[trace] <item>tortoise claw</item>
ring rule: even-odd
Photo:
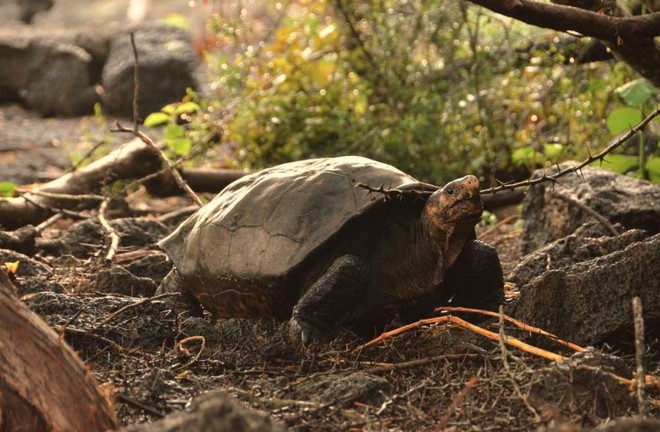
[[[289,336],[294,344],[308,345],[321,341],[322,329],[308,321],[297,317],[292,317],[289,324]]]

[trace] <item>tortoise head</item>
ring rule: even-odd
[[[469,175],[450,182],[432,194],[428,199],[424,209],[423,216],[424,221],[433,236],[448,239],[457,230],[461,231],[472,230],[474,226],[481,218],[483,211],[483,205],[479,190],[480,183],[476,176]]]

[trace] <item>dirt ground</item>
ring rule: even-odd
[[[109,243],[92,211],[84,221],[61,220],[43,232],[31,257],[0,249],[0,263],[20,262],[14,281],[25,304],[54,328],[78,353],[101,384],[112,384],[115,407],[123,426],[153,421],[188,407],[193,397],[220,388],[245,405],[262,412],[293,431],[369,430],[436,430],[471,431],[582,430],[604,425],[615,418],[637,414],[638,406],[629,386],[615,377],[630,379],[635,365],[631,353],[616,352],[605,346],[578,352],[508,324],[501,326],[496,318],[480,322],[481,327],[540,347],[571,359],[557,364],[451,324],[426,325],[401,334],[369,348],[361,348],[366,341],[339,328],[332,341],[307,348],[294,347],[287,342],[287,323],[192,316],[188,305],[177,296],[150,298],[172,265],[154,244],[174,228],[182,217],[165,220],[157,212],[127,212],[129,218],[112,222],[121,237],[120,249],[110,265],[103,260]],[[0,111],[0,180],[23,184],[57,178],[72,166],[71,152],[82,157],[108,136],[106,124],[91,116],[71,119],[43,119],[16,106],[1,106]],[[37,17],[36,22],[54,25],[75,25],[89,16],[116,20],[125,12],[125,2],[86,2],[62,0],[50,16]],[[481,229],[481,238],[497,248],[506,275],[520,260],[520,228],[512,217],[505,225]],[[185,199],[148,200],[138,191],[131,197],[143,209],[171,211],[188,204]],[[649,355],[648,373],[660,374],[660,357]],[[516,287],[508,284],[507,300],[516,297]],[[118,138],[99,152],[126,140]],[[660,414],[659,407],[650,407],[652,417]]]
[[[172,411],[185,409],[193,397],[213,389],[222,389],[248,406],[266,414],[294,431],[370,430],[534,430],[544,426],[557,427],[591,428],[617,417],[635,414],[637,406],[628,386],[620,383],[611,374],[630,378],[635,363],[629,355],[617,356],[592,348],[579,353],[506,324],[505,333],[571,358],[560,365],[490,340],[454,325],[430,325],[403,333],[367,349],[359,347],[366,341],[339,329],[334,340],[308,348],[296,348],[287,343],[287,323],[192,316],[187,305],[176,296],[141,302],[143,296],[150,296],[171,265],[153,243],[167,233],[176,221],[166,226],[153,217],[113,221],[122,238],[120,250],[110,266],[102,260],[108,243],[95,219],[80,222],[62,221],[47,230],[37,244],[37,254],[32,258],[1,252],[0,262],[21,261],[14,281],[28,306],[65,337],[101,383],[111,383],[114,388],[115,407],[123,425],[158,420]],[[486,240],[498,248],[506,273],[519,259],[519,229],[513,223],[482,230]],[[497,333],[501,330],[497,318],[480,325]],[[655,358],[648,371],[657,373],[659,364]]]

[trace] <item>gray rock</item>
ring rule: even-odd
[[[538,326],[565,339],[580,344],[608,343],[620,348],[630,348],[634,338],[631,301],[634,296],[640,296],[642,300],[647,338],[651,340],[660,336],[660,278],[657,265],[660,261],[660,233],[641,241],[634,242],[621,250],[571,265],[566,266],[561,263],[556,270],[551,266],[539,276],[520,287],[521,295],[509,310],[511,314],[524,322]],[[621,236],[611,242],[620,241],[621,246],[633,239],[636,233]]]
[[[557,270],[565,268],[577,263],[587,261],[594,258],[606,255],[625,248],[632,243],[641,241],[649,235],[646,231],[633,229],[615,237],[608,237],[609,233],[598,223],[586,223],[575,232],[565,237],[555,241],[523,257],[510,274],[509,280],[521,287],[528,283],[534,278],[540,276],[550,270]]]
[[[584,179],[575,174],[564,176],[559,180],[560,184],[554,185],[554,191],[575,199],[605,217],[613,224],[618,223],[625,229],[642,229],[654,234],[660,231],[660,185],[617,174],[607,170],[596,168],[584,168],[582,172]],[[553,186],[549,183],[544,183],[537,186],[527,194],[523,203],[524,230],[522,236],[522,252],[526,254],[540,248],[549,243],[573,233],[581,225],[592,218],[574,205],[569,204],[553,195]],[[560,166],[564,167],[575,164],[568,162]]]
[[[286,430],[282,426],[261,413],[243,406],[223,391],[213,391],[194,398],[189,411],[174,413],[157,422],[132,425],[124,429],[125,432],[253,432],[280,432]]]
[[[96,78],[94,70],[95,60],[88,50],[75,43],[75,35],[37,30],[22,26],[13,26],[0,30],[0,37],[0,102],[18,101],[43,115],[58,115],[69,116],[92,112],[94,103],[99,99],[95,89]]]
[[[53,0],[0,0],[0,18],[1,16],[4,24],[11,22],[17,22],[30,23],[34,15],[40,12],[49,10],[53,5]]]
[[[381,404],[393,390],[392,385],[384,378],[363,372],[358,372],[345,376],[339,377],[335,375],[321,376],[304,383],[300,385],[298,390],[305,394],[315,395],[315,400],[322,403],[326,403],[337,404],[343,407],[348,407],[357,401],[368,404],[375,405]]]
[[[159,24],[152,24],[135,31],[135,42],[137,47],[139,60],[139,81],[140,85],[139,100],[140,116],[144,117],[152,112],[158,111],[166,104],[180,100],[186,93],[187,88],[197,88],[197,82],[195,78],[196,60],[190,35],[184,31],[170,26]],[[103,70],[102,82],[104,90],[103,100],[106,108],[114,113],[131,116],[134,87],[134,58],[129,36],[125,33],[116,36],[112,42],[109,56]]]
[[[148,278],[139,277],[122,267],[118,266],[114,266],[100,271],[94,275],[93,287],[97,291],[105,293],[113,293],[136,297],[150,297],[154,295],[157,285],[154,281]]]
[[[53,240],[37,240],[37,248],[48,254],[60,256],[68,254],[78,257],[87,257],[108,244],[105,233],[97,220],[90,219],[77,223],[62,233],[60,237]],[[159,221],[135,218],[112,219],[109,223],[120,237],[120,247],[143,247],[152,245],[167,235],[171,231]]]

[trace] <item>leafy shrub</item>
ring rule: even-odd
[[[604,146],[605,117],[620,104],[615,90],[631,80],[633,73],[623,64],[576,65],[569,52],[579,50],[586,42],[529,27],[466,4],[424,0],[366,2],[307,0],[283,4],[275,1],[264,1],[267,19],[248,21],[242,8],[235,15],[215,16],[210,27],[224,55],[209,57],[216,75],[213,85],[217,99],[205,102],[192,125],[200,137],[214,130],[235,149],[231,164],[252,169],[303,158],[345,154],[359,154],[390,163],[426,181],[440,183],[470,172],[490,177],[522,168],[527,171],[564,158],[586,156],[587,148],[596,149]],[[657,94],[650,94],[646,103],[657,99]]]

